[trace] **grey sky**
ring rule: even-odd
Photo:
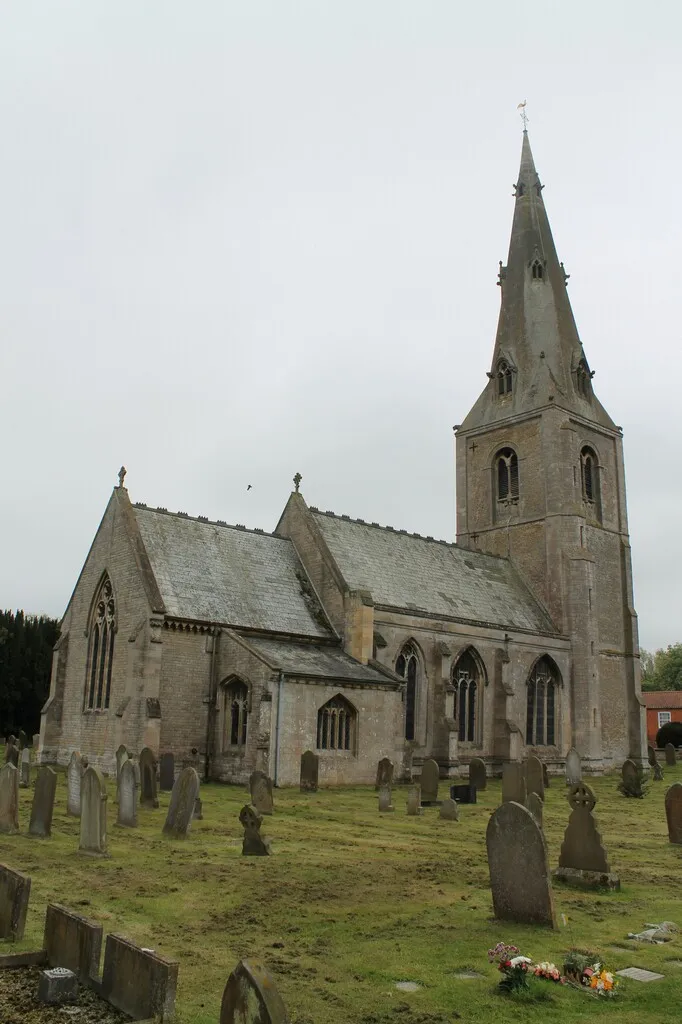
[[[299,469],[306,500],[319,507],[450,539],[454,536],[453,431],[482,389],[491,356],[498,312],[497,263],[506,256],[521,139],[516,103],[527,98],[530,137],[560,258],[569,273],[572,304],[601,400],[624,432],[636,595],[642,645],[650,648],[681,640],[682,540],[678,531],[680,484],[679,316],[681,13],[678,3],[566,2],[465,4],[456,0],[284,0],[231,2],[12,0],[3,4],[0,37],[0,304],[3,464],[0,504],[0,605],[61,615],[123,461],[132,500],[272,530]]]

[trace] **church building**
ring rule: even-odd
[[[428,757],[437,760],[443,776],[457,775],[473,756],[483,758],[491,774],[532,751],[557,772],[572,745],[581,753],[584,772],[599,772],[630,757],[642,762],[646,744],[627,519],[622,433],[597,399],[567,293],[567,275],[557,257],[528,138],[524,133],[507,265],[500,265],[501,310],[490,370],[484,388],[457,432],[457,544],[309,507],[300,491],[300,475],[272,534],[131,502],[121,472],[68,605],[54,653],[50,695],[41,714],[41,760],[65,765],[74,749],[106,771],[114,770],[116,749],[123,743],[134,757],[143,747],[175,753],[176,765],[199,762],[206,778],[242,784],[256,767],[268,773],[277,785],[297,785],[302,752],[319,753],[321,785],[373,783],[379,758],[389,756],[404,779]]]

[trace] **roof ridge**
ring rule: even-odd
[[[181,511],[173,512],[164,507],[153,507],[141,502],[134,502],[132,508],[148,511],[173,518],[187,520],[200,523],[207,525],[217,526],[241,532],[254,533],[263,536],[267,536],[279,540],[287,540],[262,528],[251,528],[247,527],[243,524],[230,524],[222,520],[211,520],[207,517],[202,515],[192,516],[185,512]]]

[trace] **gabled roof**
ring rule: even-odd
[[[192,518],[182,513],[175,514],[137,504],[132,507],[146,553],[164,603],[166,614],[173,617],[301,636],[330,638],[334,635],[304,573],[292,544],[289,540],[258,531]]]
[[[310,508],[311,513],[341,573],[350,589],[366,589],[371,593],[375,604],[457,620],[555,634],[557,630],[546,612],[536,601],[508,560],[436,540]]]
[[[392,679],[390,673],[362,664],[344,652],[340,646],[321,643],[299,643],[249,636],[244,638],[250,648],[263,655],[269,663],[282,670],[286,676],[304,676],[327,679],[331,681],[377,684],[400,687],[401,681]]]
[[[642,699],[646,707],[652,709],[682,709],[682,691],[642,691]]]

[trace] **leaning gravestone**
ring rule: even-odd
[[[161,791],[172,791],[175,779],[175,760],[173,752],[163,752],[160,757],[160,787]]]
[[[436,761],[432,759],[428,759],[423,763],[420,780],[422,804],[424,806],[435,804],[438,802],[438,791],[440,770]]]
[[[288,1024],[288,1018],[285,1007],[272,976],[263,965],[255,961],[241,960],[229,977],[223,993],[219,1024]]]
[[[51,833],[51,827],[56,789],[57,777],[56,773],[48,766],[43,766],[38,771],[34,790],[29,827],[29,834],[38,837],[49,837]]]
[[[579,784],[582,778],[581,771],[581,762],[579,753],[575,748],[571,748],[567,753],[565,765],[566,786],[574,786]]]
[[[666,764],[671,767],[674,767],[676,764],[676,751],[675,746],[671,743],[665,744],[665,750]]]
[[[378,761],[375,789],[378,790],[383,786],[391,787],[393,782],[394,770],[394,764],[387,756]]]
[[[503,764],[502,785],[502,803],[513,801],[521,804],[525,804],[526,798],[526,778],[525,767],[523,763],[519,761],[514,761]]]
[[[319,757],[312,750],[306,750],[301,757],[300,774],[300,791],[305,792],[316,792],[318,788],[319,768]]]
[[[484,761],[480,758],[473,758],[469,765],[469,780],[470,784],[476,787],[477,791],[482,791],[486,789],[487,781],[486,767]]]
[[[104,780],[99,771],[93,767],[87,767],[81,782],[81,801],[80,852],[98,856],[106,856],[106,813],[107,795]]]
[[[528,809],[515,802],[508,801],[501,804],[492,814],[487,827],[486,839],[494,912],[496,919],[556,927],[552,890],[550,882],[547,849],[542,831]]]
[[[126,756],[122,763],[118,783],[118,791],[119,795],[117,824],[122,826],[131,827],[137,827],[137,792],[138,788],[136,767],[133,761]]]
[[[459,811],[458,806],[455,800],[449,798],[441,802],[439,813],[439,818],[451,821],[458,821]]]
[[[30,784],[30,770],[31,766],[30,761],[30,748],[24,747],[21,753],[20,782],[21,788],[29,788]]]
[[[239,819],[244,829],[242,855],[266,856],[270,854],[270,843],[260,835],[263,817],[253,805],[245,805],[240,812]]]
[[[650,743],[647,747],[647,757],[649,765],[652,767],[657,763],[656,750]]]
[[[665,796],[665,808],[668,828],[669,842],[678,845],[682,845],[682,783],[676,781],[667,790]]]
[[[559,860],[559,866],[554,872],[554,876],[567,883],[584,888],[601,888],[620,889],[620,882],[617,876],[610,871],[607,855],[597,828],[597,824],[592,812],[597,801],[591,788],[582,782],[570,788],[568,795],[571,812],[562,845]]]
[[[189,831],[200,786],[199,778],[194,768],[188,766],[180,772],[175,782],[171,796],[166,821],[163,828],[163,834],[176,838],[185,838]]]
[[[84,760],[78,752],[74,751],[71,756],[67,769],[67,814],[79,817],[81,812],[81,783],[84,767]]]
[[[529,755],[525,761],[526,779],[526,788],[527,794],[536,793],[542,800],[544,797],[544,787],[543,766],[541,761],[535,755]]]
[[[378,799],[379,812],[391,812],[395,810],[391,802],[392,795],[391,792],[391,787],[387,785],[382,785],[379,790]]]
[[[257,770],[251,773],[249,780],[249,784],[251,799],[251,804],[257,809],[260,814],[267,815],[271,815],[273,811],[272,781],[263,771]]]
[[[530,792],[527,797],[526,806],[533,816],[539,826],[542,828],[543,824],[543,817],[544,805],[543,801],[536,792]]]
[[[413,816],[421,814],[421,789],[417,784],[409,788],[407,796],[407,804],[406,809],[407,815]]]
[[[19,789],[18,770],[12,763],[6,762],[0,771],[0,833],[9,834],[16,834],[19,830],[18,808],[19,804]]]
[[[140,800],[141,806],[152,808],[158,808],[159,804],[157,793],[156,764],[156,760],[152,751],[148,747],[144,747],[140,753],[139,759],[140,785]]]

